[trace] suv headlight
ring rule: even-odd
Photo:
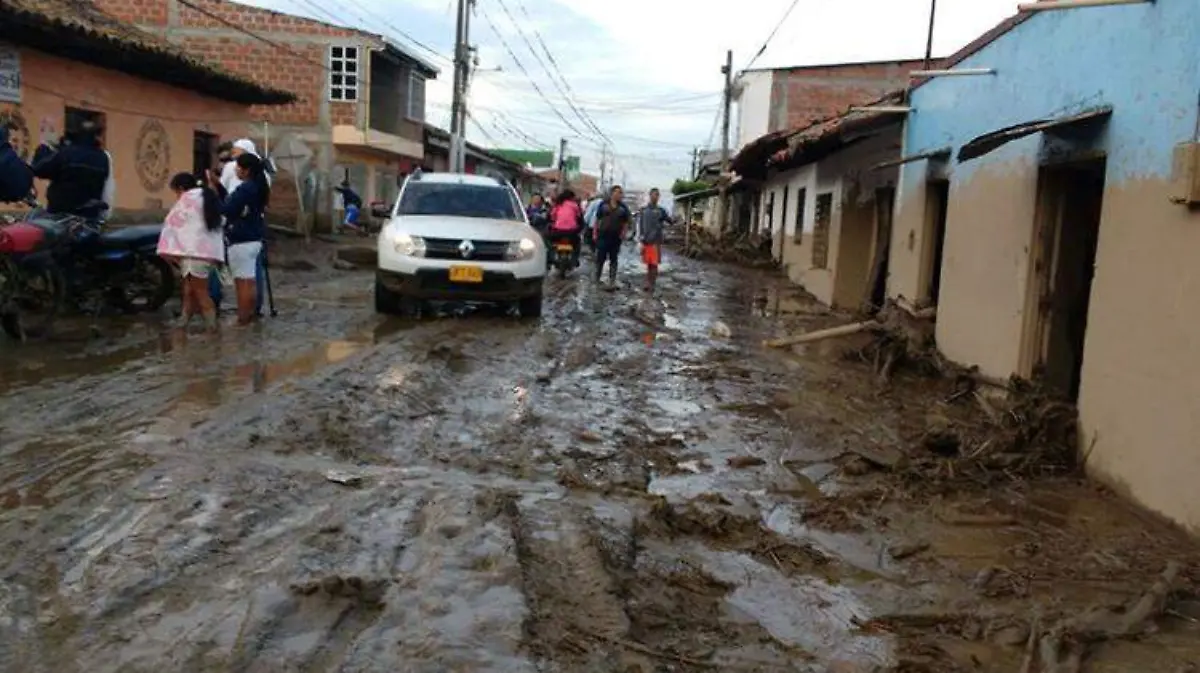
[[[505,256],[507,260],[513,261],[533,259],[537,246],[534,240],[527,238],[509,243]]]
[[[414,257],[424,257],[426,248],[424,240],[420,237],[414,236],[402,232],[398,232],[391,235],[391,241],[396,252],[402,255]]]

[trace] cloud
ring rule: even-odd
[[[478,0],[471,27],[471,42],[477,46],[479,69],[471,84],[469,106],[475,121],[468,125],[468,138],[483,145],[557,147],[560,137],[567,137],[572,153],[582,155],[586,171],[597,169],[601,142],[581,115],[592,120],[611,140],[617,151],[618,177],[633,184],[665,186],[688,171],[692,147],[719,144],[715,131],[726,49],[733,49],[735,71],[747,65],[793,0],[755,0],[707,5],[690,0]],[[799,3],[754,65],[764,67],[919,57],[924,55],[931,0],[794,0]],[[336,11],[345,23],[391,36],[408,45],[398,28],[449,57],[455,30],[453,0],[349,0]],[[939,0],[934,44],[936,56],[950,54],[1013,12],[1015,0]],[[453,70],[439,59],[442,74],[428,89],[430,122],[448,126]],[[302,0],[254,0],[278,10],[301,14],[316,4]],[[565,102],[562,91],[570,92],[582,115]],[[560,71],[567,85],[555,85]]]

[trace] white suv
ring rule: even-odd
[[[523,317],[541,316],[544,277],[547,269],[545,246],[541,236],[530,226],[515,190],[500,179],[475,175],[448,173],[416,173],[407,179],[392,210],[381,214],[388,219],[378,237],[378,266],[375,290],[376,312],[415,315],[425,301],[515,302]]]

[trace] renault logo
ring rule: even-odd
[[[457,248],[464,259],[468,259],[472,257],[475,251],[475,245],[469,240],[463,240]]]

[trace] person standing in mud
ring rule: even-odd
[[[623,191],[620,186],[613,186],[610,192],[609,199],[600,205],[596,213],[596,222],[593,230],[596,252],[596,260],[595,281],[600,284],[606,260],[608,264],[609,290],[616,289],[617,268],[621,245],[632,218],[629,209],[622,201]]]
[[[638,218],[637,232],[636,236],[641,250],[642,261],[646,265],[647,273],[645,287],[645,292],[652,293],[655,289],[661,257],[661,248],[664,237],[664,228],[670,217],[666,210],[659,205],[660,192],[656,187],[650,190],[648,205],[641,209]]]

